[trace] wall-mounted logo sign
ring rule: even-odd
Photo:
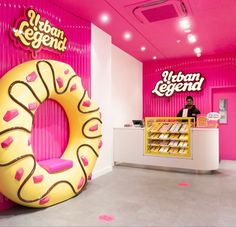
[[[203,83],[205,79],[206,78],[202,77],[200,73],[182,74],[184,73],[180,72],[177,74],[174,73],[174,71],[164,71],[162,74],[163,80],[161,80],[156,83],[155,87],[152,92],[153,93],[159,96],[168,96],[166,97],[172,96],[174,92],[182,92],[189,91],[187,92],[196,91],[201,91]]]
[[[54,51],[64,52],[66,48],[67,38],[65,35],[64,31],[58,28],[53,26],[47,19],[45,20],[42,19],[41,15],[32,9],[28,9],[25,14],[25,18],[19,18],[16,23],[13,29],[11,32],[11,36],[14,40],[16,45],[21,45],[21,47],[31,50],[34,54],[41,49],[45,49],[49,50]]]

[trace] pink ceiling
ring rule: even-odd
[[[193,49],[200,46],[203,55],[231,52],[236,52],[236,0],[182,0],[185,6],[186,12],[181,9],[181,0],[52,0],[57,4],[76,15],[90,21],[97,26],[112,36],[112,42],[117,46],[141,61],[151,60],[154,55],[159,59],[175,58],[191,56],[195,55]],[[179,25],[179,21],[184,18],[189,18],[191,33],[197,37],[196,43],[189,43],[187,39],[187,34]],[[100,17],[102,13],[107,13],[111,19],[109,23],[102,23]],[[123,35],[127,31],[132,33],[132,38],[128,41],[124,40]],[[140,49],[141,46],[145,46],[146,50],[142,52]]]

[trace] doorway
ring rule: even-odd
[[[219,112],[220,110],[220,106],[221,104],[221,109],[223,109],[223,115],[225,115],[223,119],[220,120],[219,127],[219,143],[220,155],[219,153],[220,160],[236,160],[236,140],[235,136],[236,132],[236,87],[232,87],[228,88],[227,87],[225,88],[213,88],[212,91],[212,104],[213,112]]]

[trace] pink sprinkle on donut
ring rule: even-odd
[[[33,180],[35,184],[39,183],[43,181],[44,177],[43,175],[39,175],[37,176],[33,176]]]
[[[57,77],[57,79],[56,80],[59,87],[59,88],[63,87],[63,79],[61,77]]]
[[[64,74],[68,74],[69,73],[69,69],[66,69],[64,72]]]
[[[37,76],[36,72],[34,70],[33,72],[29,74],[26,78],[27,82],[32,82],[36,80]]]
[[[91,181],[92,179],[92,173],[90,173],[88,177],[88,180]]]
[[[28,109],[31,110],[35,110],[37,108],[38,104],[35,102],[33,103],[28,104]]]
[[[85,181],[84,177],[81,177],[79,183],[77,187],[77,189],[79,189],[83,186]]]
[[[87,100],[83,102],[82,106],[86,107],[90,107],[91,103],[90,100]]]
[[[19,113],[17,109],[11,109],[13,110],[8,110],[5,114],[3,118],[5,122],[6,121],[7,122],[11,120],[16,117]]]
[[[102,117],[102,116],[101,112],[99,112],[100,116],[100,120]]]
[[[32,145],[31,144],[31,135],[28,139],[28,146]]]
[[[24,173],[24,169],[23,168],[19,168],[16,172],[15,175],[15,179],[18,181],[20,181]]]
[[[101,148],[103,144],[102,140],[101,139],[98,146],[99,150]]]
[[[10,136],[2,142],[1,145],[2,148],[6,148],[9,147],[12,142],[13,142],[13,138]]]
[[[98,124],[95,125],[90,127],[89,130],[90,131],[94,131],[98,130]]]
[[[85,167],[86,166],[89,164],[89,163],[86,157],[82,155],[81,157],[80,157]]]
[[[44,198],[39,201],[39,205],[43,205],[47,203],[47,201],[48,203],[50,199],[48,198],[50,197],[46,197]]]
[[[77,85],[75,84],[73,84],[70,89],[70,93],[71,92],[77,89]]]

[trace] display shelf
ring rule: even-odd
[[[190,131],[191,125],[194,125],[194,118],[157,118],[149,117],[145,119],[145,155],[163,156],[176,157],[186,158],[191,157],[190,148]]]
[[[155,147],[162,147],[175,148],[184,148],[188,149],[189,147],[190,146],[183,147],[177,146],[163,145],[151,144],[148,146]]]
[[[161,138],[157,137],[159,138],[153,137],[148,137],[149,140],[163,140],[176,141],[188,141],[188,139],[184,139],[174,138]]]
[[[150,140],[165,141],[178,141],[185,142],[186,141],[187,143],[188,139],[184,140],[180,139],[170,139],[172,138],[167,139],[153,138],[147,138]]]

